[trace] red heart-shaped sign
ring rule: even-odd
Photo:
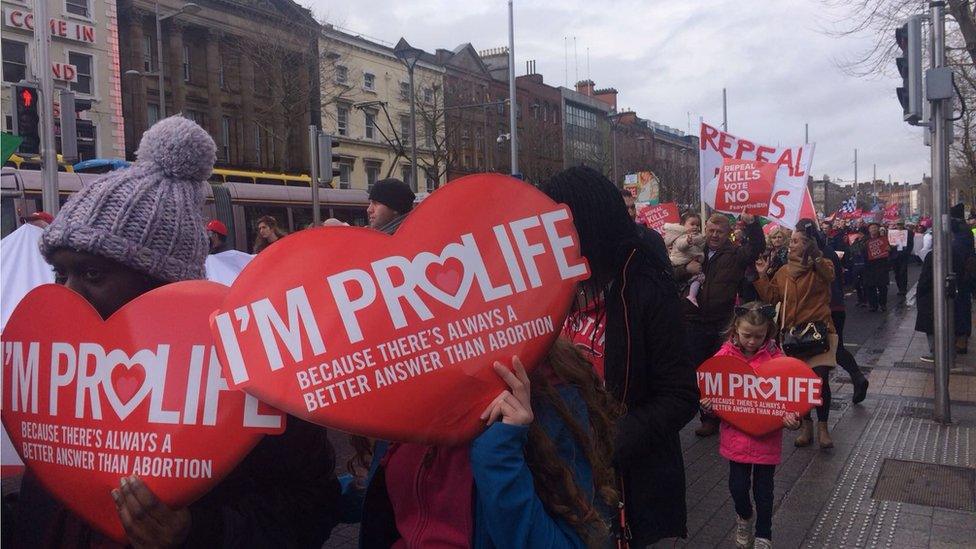
[[[821,378],[801,360],[788,357],[781,357],[770,360],[755,368],[739,358],[731,356],[718,356],[705,361],[697,370],[699,388],[702,397],[711,399],[713,412],[720,418],[744,432],[757,436],[773,432],[783,427],[782,416],[789,411],[802,416],[813,407],[821,404]]]
[[[291,414],[345,431],[388,440],[449,444],[469,440],[483,427],[478,415],[504,387],[491,365],[518,355],[529,369],[543,357],[560,331],[577,282],[588,277],[568,208],[557,204],[530,185],[506,176],[485,174],[459,179],[432,194],[415,209],[392,236],[366,228],[334,227],[305,230],[264,251],[242,271],[212,322],[216,342],[230,383]]]
[[[124,476],[136,475],[167,505],[182,508],[204,494],[234,468],[265,434],[283,431],[285,416],[242,392],[228,389],[213,347],[208,318],[224,299],[229,288],[212,282],[194,281],[169,284],[136,298],[105,321],[82,296],[62,286],[50,284],[36,288],[26,295],[12,314],[2,335],[3,393],[2,422],[21,458],[49,493],[103,533],[119,541],[126,540],[110,493]]]

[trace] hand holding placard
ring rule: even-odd
[[[757,436],[767,434],[786,426],[785,414],[805,415],[812,407],[822,403],[820,395],[822,381],[819,376],[803,362],[795,358],[781,357],[767,361],[755,369],[739,358],[728,356],[718,356],[705,361],[698,369],[697,374],[702,406],[741,431]]]
[[[2,335],[3,369],[3,424],[26,465],[48,491],[79,516],[116,541],[126,540],[111,491],[119,487],[119,479],[135,474],[159,501],[173,509],[181,509],[211,489],[244,458],[266,433],[279,433],[284,429],[285,417],[242,392],[229,390],[213,347],[207,317],[222,301],[229,288],[212,282],[192,281],[165,285],[136,298],[104,321],[84,298],[65,287],[51,284],[33,289],[14,310]]]
[[[363,228],[335,227],[307,230],[285,239],[257,257],[240,275],[213,320],[214,336],[231,384],[283,410],[313,422],[370,437],[435,444],[458,443],[472,438],[484,426],[478,416],[505,386],[490,365],[518,354],[530,370],[544,355],[560,331],[578,281],[588,277],[587,263],[580,255],[570,211],[523,182],[505,176],[484,174],[459,179],[434,193],[409,215],[393,237]]]

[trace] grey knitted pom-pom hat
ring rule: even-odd
[[[204,201],[205,182],[211,173],[215,161],[216,145],[207,132],[194,122],[180,116],[173,116],[160,121],[144,133],[137,154],[137,161],[129,167],[109,173],[85,186],[70,198],[41,236],[41,252],[47,259],[55,249],[66,248],[107,258],[166,282],[205,278],[205,262],[209,247],[201,212]]]

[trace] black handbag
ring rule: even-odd
[[[786,330],[785,325],[785,312],[786,296],[789,292],[784,292],[784,297],[781,307],[781,334],[781,346],[784,353],[788,356],[796,358],[813,357],[828,352],[830,348],[827,323],[820,321],[807,323],[794,326]]]
[[[782,334],[782,348],[785,354],[791,357],[813,357],[827,352],[831,349],[826,322],[811,322],[791,327]]]

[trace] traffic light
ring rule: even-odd
[[[339,176],[341,172],[334,164],[340,162],[340,156],[333,153],[333,149],[340,147],[340,142],[335,139],[332,135],[324,133],[318,133],[319,168],[320,172],[319,180],[334,188],[332,184],[333,179]]]
[[[12,85],[11,89],[14,96],[15,114],[12,118],[12,130],[15,135],[19,135],[22,139],[19,149],[21,153],[39,154],[40,145],[38,104],[39,96],[38,91],[35,87],[18,85]]]
[[[922,88],[922,44],[921,17],[913,16],[903,25],[895,30],[896,40],[901,55],[896,58],[896,64],[902,79],[902,86],[896,89],[898,98],[903,108],[903,119],[913,125],[918,124],[922,117],[922,105],[923,101]]]

